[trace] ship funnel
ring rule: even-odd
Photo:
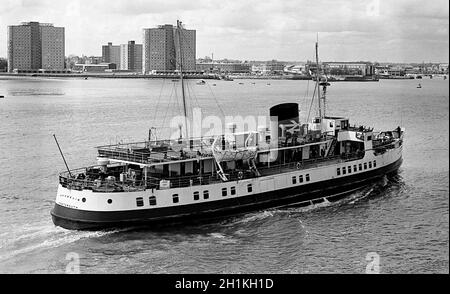
[[[286,126],[299,123],[299,107],[297,103],[282,103],[274,106],[270,108],[270,132],[271,136],[270,145],[271,148],[278,148],[278,143],[279,135],[285,136],[284,130],[286,130]],[[278,154],[277,150],[270,153],[270,161],[272,162],[277,160]]]

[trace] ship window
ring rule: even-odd
[[[150,196],[149,199],[149,205],[153,206],[157,204],[156,201],[156,197],[154,196]]]
[[[231,195],[235,195],[236,194],[236,190],[234,186],[230,188],[230,191]]]
[[[179,202],[179,198],[178,194],[174,194],[172,195],[173,199],[173,203],[178,203]]]
[[[360,162],[359,167],[359,171],[363,170],[362,169],[362,164]]]
[[[337,174],[338,176],[342,173],[340,173],[340,168],[337,168]]]
[[[376,167],[376,161],[373,161],[373,167]]]
[[[209,191],[207,190],[205,191],[203,191],[203,198],[205,199],[209,199]]]
[[[196,190],[193,194],[193,199],[195,200],[199,200],[199,192],[197,191]]]
[[[369,168],[372,168],[372,162],[370,160],[369,164]]]
[[[372,140],[372,136],[367,136],[367,141],[368,141]]]
[[[251,193],[252,191],[252,184],[248,184],[247,187],[248,193]]]
[[[348,173],[351,173],[352,169],[351,170],[351,166],[348,166]]]
[[[293,176],[292,179],[292,184],[296,184],[296,176]]]
[[[299,178],[299,182],[302,183],[303,183],[303,175],[300,175]]]
[[[344,174],[346,174],[346,170],[344,166],[342,169],[342,174],[346,175]]]
[[[355,164],[353,167],[353,171],[356,172],[357,172],[357,166]]]
[[[222,196],[227,196],[227,188],[222,188]]]
[[[109,199],[107,201],[108,204],[111,204],[112,203],[112,199]],[[85,200],[83,201],[84,202]],[[84,198],[83,198],[84,199]]]
[[[367,163],[364,163],[364,170],[368,169],[367,168]]]
[[[309,174],[306,174],[305,178],[307,182],[310,181],[310,177]]]
[[[144,204],[143,198],[142,197],[138,197],[137,199],[136,197],[136,204],[138,207],[142,207]]]

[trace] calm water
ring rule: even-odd
[[[218,222],[159,230],[137,228],[92,232],[68,231],[54,226],[49,215],[56,194],[59,172],[65,169],[52,135],[56,134],[71,168],[95,164],[96,150],[92,147],[121,141],[144,140],[150,126],[167,125],[171,117],[179,113],[180,103],[173,93],[175,84],[169,80],[47,79],[0,80],[0,94],[7,98],[0,101],[0,273],[64,273],[68,264],[67,254],[73,252],[79,254],[81,273],[364,273],[367,265],[366,255],[375,251],[380,257],[381,273],[449,273],[449,82],[440,78],[419,80],[395,81],[383,80],[377,83],[335,83],[329,88],[328,103],[329,114],[349,116],[352,123],[374,126],[376,130],[395,128],[400,124],[406,128],[406,141],[404,145],[404,162],[397,176],[384,179],[338,203],[300,209],[267,210],[229,218]],[[202,106],[204,115],[266,115],[270,106],[283,102],[300,102],[302,117],[307,116],[309,102],[308,81],[254,81],[245,80],[232,82],[216,81],[201,86],[189,81],[190,106]],[[423,89],[415,88],[419,81]]]

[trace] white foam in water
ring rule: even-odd
[[[260,212],[254,213],[248,216],[247,216],[240,220],[237,220],[236,222],[232,222],[235,224],[244,223],[244,224],[249,222],[266,219],[266,218],[275,216],[274,215],[274,211],[264,211]]]
[[[53,248],[72,243],[85,238],[96,238],[119,232],[119,230],[101,231],[71,231],[63,229],[59,227],[51,226],[47,226],[45,227],[41,227],[41,230],[14,238],[9,238],[9,242],[5,242],[1,248],[4,249],[7,245],[14,246],[17,241],[25,239],[34,239],[46,237],[44,241],[36,240],[37,243],[16,250],[10,251],[6,254],[0,256],[0,260],[5,260],[20,255],[29,253],[40,249],[49,248]]]
[[[361,194],[356,194],[355,198],[354,196],[353,199],[353,200],[348,203],[350,204],[354,204],[363,199],[364,199],[370,195],[374,189],[374,187],[371,187],[368,191],[364,192],[359,193]]]
[[[220,233],[211,233],[208,235],[214,238],[219,239],[221,243],[237,243],[237,240],[233,238]]]
[[[222,239],[226,237],[222,234],[218,233],[210,233],[209,235],[212,237],[217,238],[219,238]]]

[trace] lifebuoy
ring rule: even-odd
[[[238,174],[238,178],[240,181],[243,177],[243,173],[241,170]]]
[[[299,169],[303,166],[302,165],[299,161],[297,164],[297,169]]]

